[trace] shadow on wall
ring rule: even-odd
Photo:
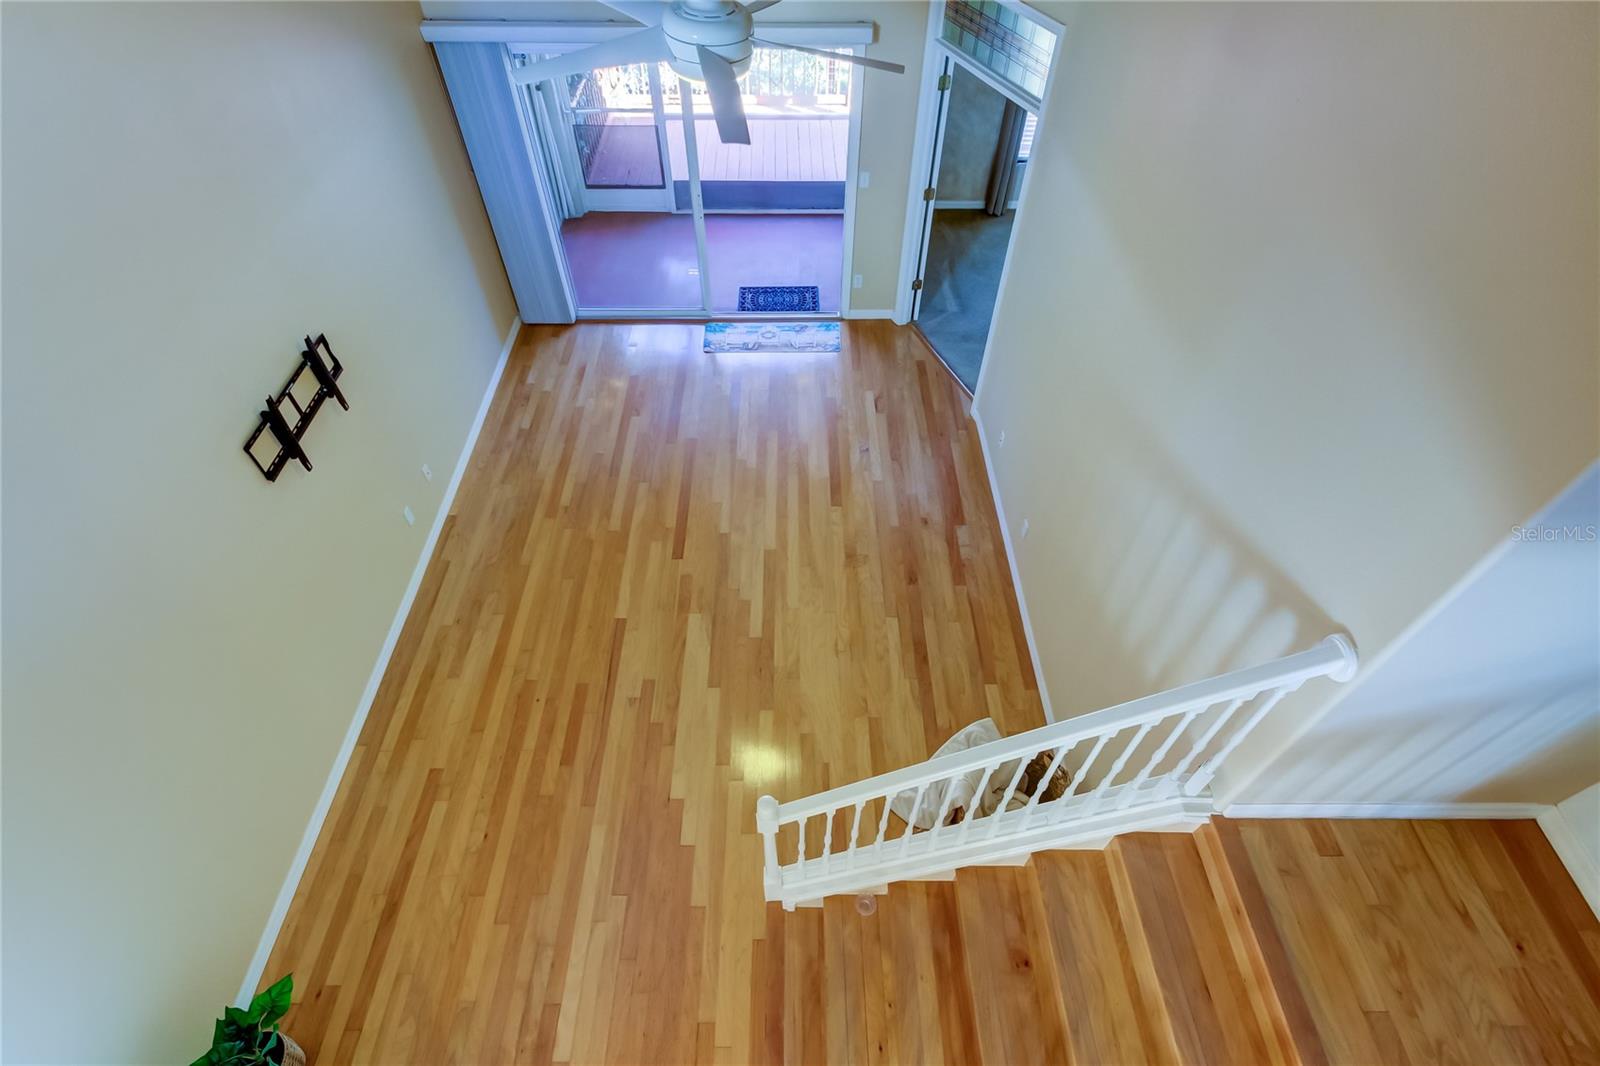
[[[1063,524],[1051,542],[1082,546],[1082,551],[1054,553],[1049,580],[1053,591],[1047,602],[1029,605],[1036,622],[1050,620],[1049,631],[1073,634],[1050,649],[1055,716],[1066,718],[1302,650],[1342,628],[1202,496],[1183,487],[1190,480],[1154,442],[1135,436],[1136,421],[1130,413],[1109,409],[1109,394],[1097,415],[1121,423],[1116,455],[1076,451],[1055,474],[1056,484],[1073,486],[1074,492],[1054,501],[1062,513],[1040,517]],[[1128,538],[1104,536],[1105,529],[1133,531]]]
[[[1592,678],[1578,675],[1537,693],[1500,692],[1474,701],[1448,700],[1431,702],[1391,714],[1384,726],[1397,740],[1371,758],[1371,724],[1360,720],[1317,729],[1315,745],[1299,745],[1270,771],[1298,782],[1298,802],[1359,802],[1371,797],[1380,802],[1526,802],[1530,792],[1517,767],[1537,765],[1544,793],[1560,797],[1579,790],[1594,780],[1594,753],[1600,749],[1600,721]],[[1345,754],[1369,752],[1365,766],[1353,774]]]

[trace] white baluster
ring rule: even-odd
[[[1209,784],[1217,769],[1236,748],[1243,739],[1284,696],[1298,688],[1298,684],[1274,690],[1264,698],[1243,725],[1231,735],[1223,747],[1202,766],[1184,786],[1185,795],[1197,796]]]
[[[1183,783],[1183,777],[1195,759],[1201,755],[1224,725],[1245,701],[1245,697],[1229,702],[1192,746],[1185,757],[1171,774],[1165,776],[1156,798],[1165,798],[1180,788]],[[1210,708],[1202,708],[1201,715]]]
[[[1205,708],[1199,708],[1185,713],[1126,789],[1116,804],[1117,808],[1125,807],[1134,802],[1140,789],[1155,769],[1167,755],[1180,735]]]
[[[945,822],[948,812],[953,800],[955,790],[953,779],[947,783],[944,793],[944,796],[931,830],[929,844],[930,850],[934,847]]]
[[[918,786],[911,809],[906,820],[906,827],[901,839],[900,855],[904,856],[909,848],[915,825],[916,818],[920,808],[927,785],[923,784]]]
[[[1106,775],[1091,794],[1080,817],[1088,817],[1098,810],[1113,781],[1123,770],[1135,750],[1151,730],[1153,723],[1147,722],[1140,727],[1131,741],[1119,755]]]
[[[1119,731],[1099,735],[1087,759],[1079,768],[1069,783],[1051,819],[1051,825],[1063,818],[1066,807],[1091,768],[1111,738]]]
[[[847,852],[847,866],[851,869],[855,868],[859,828],[865,804],[865,801],[859,801],[855,804],[851,832],[850,841]]]
[[[976,816],[988,787],[989,782],[996,766],[986,767],[975,792],[969,804],[958,833],[957,844],[964,842],[970,829],[970,825]]]
[[[1018,766],[1004,792],[996,811],[990,816],[993,820],[987,839],[992,839],[1001,823],[1001,816],[1005,814],[1009,803],[1026,768],[1028,762],[1033,756],[1018,759]],[[973,814],[979,807],[978,799],[975,799],[967,818],[962,825],[958,843],[964,842],[970,829]],[[980,788],[979,797],[984,794],[992,769],[985,773],[983,787]]]
[[[799,876],[802,880],[805,875],[807,862],[805,836],[805,826],[808,819],[804,817],[797,820],[798,830],[797,859]]]
[[[876,838],[873,845],[875,858],[881,855],[885,840],[889,818],[891,813],[891,802],[893,797],[889,795],[882,796],[883,810],[878,826]]]
[[[1074,743],[1060,746],[1056,751],[1040,783],[1036,788],[1025,809],[1019,825],[1018,832],[1025,831],[1049,783],[1054,777],[1066,755],[1078,745]],[[988,831],[991,839],[998,830],[998,822]]]
[[[823,875],[830,873],[831,857],[831,846],[834,820],[838,809],[830,809],[825,815],[825,828],[822,855]]]

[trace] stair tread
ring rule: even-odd
[[[773,1063],[972,1063],[981,1061],[962,953],[954,883],[902,883],[893,885],[872,915],[859,915],[852,897],[830,897],[822,908],[787,911],[770,906],[765,965],[779,969],[765,979],[781,988],[781,996],[769,997],[761,986],[752,989],[752,999],[765,1004],[754,1022],[765,1027],[763,1061]]]
[[[1020,1066],[1031,1063],[1058,1064],[1068,1061],[1067,1038],[1044,907],[1031,868],[991,868],[964,869],[957,874],[956,895],[978,1041],[984,1063]]]
[[[1037,854],[1033,869],[1047,915],[1072,1062],[1086,1063],[1150,1063],[1171,1061],[1170,1040],[1159,1031],[1164,1022],[1144,1009],[1131,941],[1123,923],[1105,853],[1098,851],[1061,851]]]
[[[1256,1016],[1247,988],[1248,975],[1242,973],[1193,836],[1185,834],[1129,834],[1112,843],[1113,860],[1123,863],[1127,873],[1123,902],[1123,922],[1139,921],[1150,952],[1150,969],[1158,983],[1179,1059],[1188,1062],[1274,1062],[1276,1047]]]

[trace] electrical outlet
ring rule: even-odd
[[[865,189],[870,186],[870,172],[863,170],[858,173],[858,188]]]
[[[1030,529],[1030,524],[1028,518],[1023,518],[1020,529],[1020,537],[1025,540],[1028,537]]]
[[[408,526],[414,526],[415,522],[415,516],[411,507],[408,505],[403,507],[403,516],[405,521]]]
[[[863,275],[859,274],[853,275],[852,288],[859,289],[863,287]]]
[[[431,482],[433,475],[430,464],[424,463],[421,467],[421,473],[425,480]]]

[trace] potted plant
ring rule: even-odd
[[[306,1066],[307,1059],[302,1048],[279,1030],[278,1022],[287,1012],[291,1003],[292,974],[288,974],[255,996],[248,1008],[226,1007],[222,1018],[217,1020],[211,1048],[194,1062],[191,1066]]]

